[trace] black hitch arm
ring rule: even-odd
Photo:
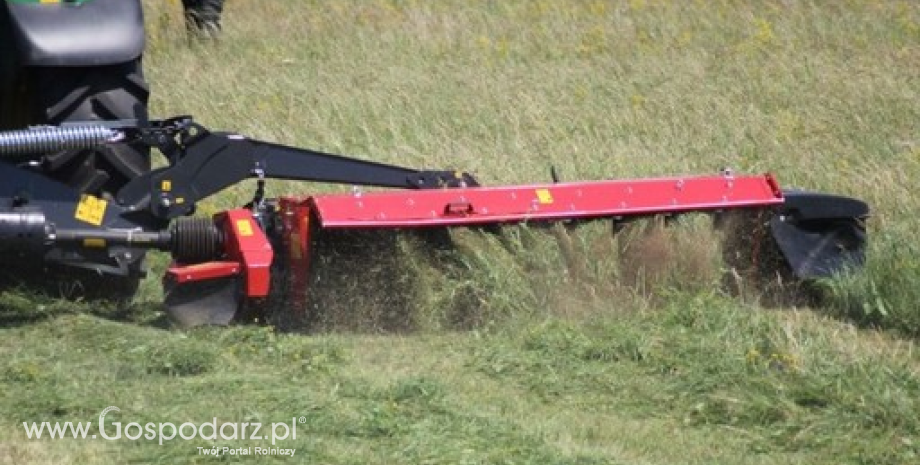
[[[478,182],[469,173],[440,170],[419,170],[254,140],[233,133],[213,133],[189,120],[177,120],[166,126],[149,130],[139,129],[142,140],[162,151],[170,160],[170,166],[154,170],[135,179],[117,193],[117,202],[131,211],[147,210],[159,219],[171,219],[191,213],[196,202],[248,178],[277,179],[412,189],[425,189],[449,187],[478,186]]]

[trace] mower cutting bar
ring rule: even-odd
[[[650,214],[714,210],[783,204],[784,198],[778,184],[770,174],[756,176],[729,176],[683,177],[565,183],[484,188],[471,188],[365,193],[314,196],[307,200],[324,228],[384,228],[470,225],[549,220],[583,219]]]
[[[726,169],[715,175],[484,187],[469,173],[440,169],[415,169],[249,139],[234,133],[211,132],[185,116],[141,124],[130,121],[104,122],[92,127],[78,126],[0,133],[0,246],[11,252],[28,249],[50,264],[79,267],[112,276],[139,278],[143,273],[142,253],[151,248],[170,252],[173,260],[164,277],[164,304],[171,319],[182,325],[223,324],[260,315],[260,308],[280,296],[293,314],[315,310],[323,292],[308,289],[331,290],[330,297],[338,299],[330,283],[347,283],[356,270],[380,271],[365,260],[364,251],[385,259],[398,253],[397,230],[428,229],[417,237],[439,250],[454,241],[446,227],[486,226],[489,233],[501,234],[503,224],[566,222],[569,230],[583,220],[609,219],[617,230],[634,217],[701,212],[754,211],[757,217],[747,223],[730,217],[749,229],[742,234],[757,239],[736,246],[738,253],[759,256],[761,236],[775,244],[791,275],[802,280],[827,277],[865,263],[867,205],[858,199],[809,191],[783,190],[770,174],[736,176]],[[111,196],[96,197],[49,178],[35,153],[91,147],[120,141],[148,145],[164,154],[169,164],[136,177]],[[269,178],[390,188],[399,190],[264,199],[265,183]],[[200,201],[250,177],[257,180],[253,199],[243,208],[221,212],[209,218],[191,216]],[[359,280],[385,292],[390,289],[372,278]]]

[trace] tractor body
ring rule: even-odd
[[[137,0],[82,0],[64,1],[2,0],[0,4],[0,130],[42,126],[58,126],[76,122],[112,120],[146,120],[148,88],[143,76],[141,62],[145,39],[141,2]],[[3,170],[8,171],[14,166],[29,168],[9,175],[16,181],[3,180],[4,198],[16,198],[13,186],[28,178],[40,193],[31,202],[60,201],[62,188],[75,195],[86,194],[108,199],[128,182],[150,169],[149,146],[137,143],[123,144],[51,151],[27,150],[5,156]],[[0,244],[0,265],[17,264],[15,272],[0,272],[0,281],[15,284],[24,276],[26,281],[53,281],[40,276],[50,273],[74,297],[90,294],[104,282],[109,290],[104,294],[130,298],[144,273],[144,250],[86,253],[76,258],[54,253],[37,262],[16,247]],[[19,268],[23,263],[30,264],[28,272]]]

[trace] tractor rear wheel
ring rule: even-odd
[[[17,82],[18,109],[11,109],[28,121],[16,121],[18,126],[111,120],[135,120],[142,122],[148,119],[147,105],[149,90],[142,73],[141,59],[114,65],[88,67],[44,67],[19,70]],[[49,177],[68,185],[79,192],[110,199],[128,182],[150,170],[150,149],[143,144],[119,143],[87,150],[69,150],[43,156],[37,168]],[[51,284],[41,287],[44,292],[67,298],[125,302],[134,297],[143,274],[144,252],[138,250],[126,276],[110,274],[95,270],[51,264],[51,269],[39,272],[35,279],[24,277],[27,285],[44,282]]]
[[[102,67],[43,68],[33,69],[32,93],[33,123],[56,125],[67,122],[105,120],[131,120],[146,121],[148,117],[147,103],[149,92],[138,61]],[[109,145],[91,150],[76,150],[64,151],[44,157],[43,168],[50,176],[82,192],[102,196],[112,196],[129,181],[151,169],[149,149],[142,144],[126,143]]]

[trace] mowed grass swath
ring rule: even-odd
[[[550,180],[550,165],[566,180],[717,172],[724,165],[741,172],[774,172],[783,184],[846,194],[871,202],[871,254],[866,272],[828,283],[831,305],[814,310],[790,307],[763,310],[756,299],[735,299],[723,284],[720,252],[706,222],[692,218],[634,249],[636,265],[625,269],[604,225],[590,225],[561,246],[553,232],[519,230],[503,242],[471,232],[447,271],[431,272],[426,257],[405,264],[415,288],[414,332],[368,335],[366,326],[330,324],[331,332],[310,336],[277,334],[269,328],[245,327],[166,332],[158,328],[157,283],[152,279],[140,303],[126,309],[99,309],[16,293],[3,293],[4,319],[0,456],[13,462],[201,461],[193,444],[25,439],[20,421],[93,421],[109,404],[122,407],[122,421],[279,421],[304,414],[309,420],[298,433],[295,461],[329,463],[457,462],[566,463],[910,463],[918,454],[917,362],[911,337],[917,334],[915,229],[917,202],[910,181],[918,175],[918,79],[920,72],[920,9],[911,2],[452,2],[229,2],[224,35],[219,43],[187,44],[176,2],[146,2],[150,43],[145,63],[156,115],[192,114],[205,125],[274,141],[412,166],[468,169],[488,184]],[[246,202],[253,191],[248,184],[201,207],[213,211]],[[272,194],[336,188],[269,182]],[[882,332],[854,328],[852,321],[890,328]],[[411,258],[413,243],[401,244]]]

